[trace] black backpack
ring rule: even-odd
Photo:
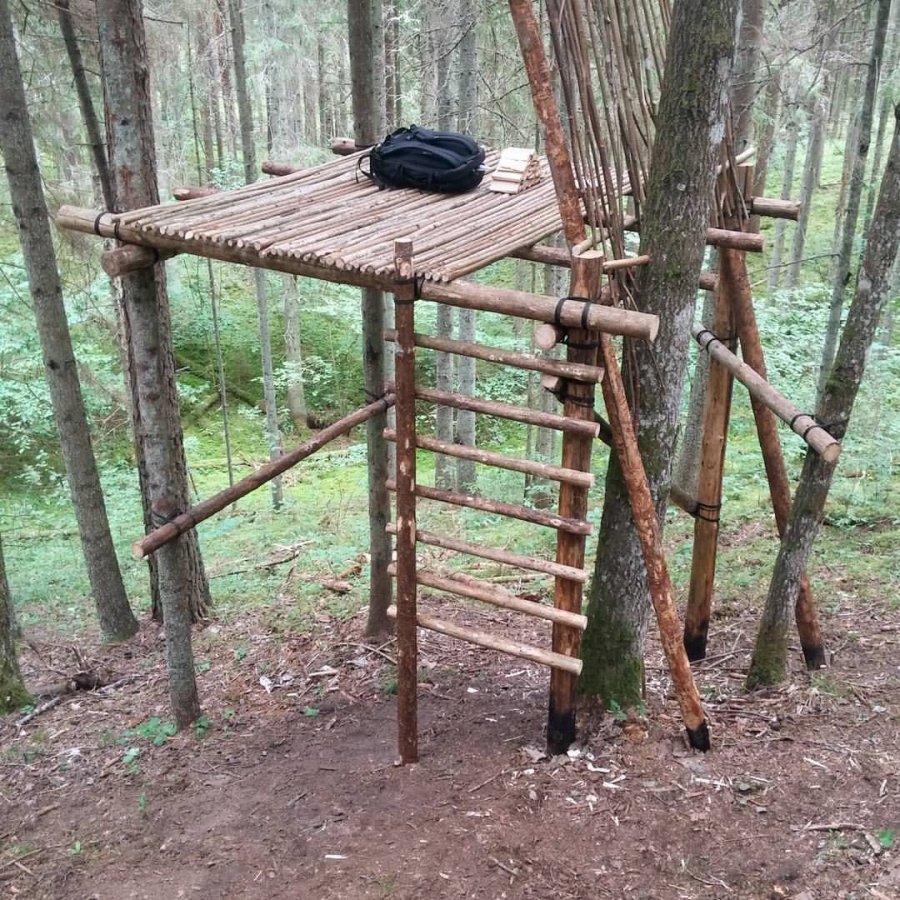
[[[358,169],[382,189],[386,187],[405,187],[444,193],[459,193],[471,190],[481,182],[484,172],[482,165],[485,158],[484,150],[470,137],[460,133],[435,131],[414,125],[408,128],[400,128],[390,134],[359,161]],[[368,158],[369,172],[362,168],[362,164]]]

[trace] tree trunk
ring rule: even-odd
[[[113,209],[113,195],[106,153],[100,125],[87,79],[86,71],[76,36],[71,14],[69,0],[58,0],[56,6],[60,28],[73,76],[80,109],[99,182],[104,205],[108,209]]]
[[[759,52],[762,35],[764,12],[764,0],[742,0],[742,12],[737,55],[731,90],[731,102],[734,137],[734,149],[737,154],[751,145],[754,137],[753,110],[758,94],[759,63]]]
[[[402,0],[393,0],[385,5],[385,63],[386,85],[386,117],[385,130],[389,132],[399,127],[402,120],[402,89],[400,67],[400,20],[402,12]]]
[[[782,185],[780,195],[782,199],[789,199],[792,195],[799,129],[797,103],[792,99],[785,109],[783,114],[787,119],[786,128],[787,132],[783,170]],[[782,273],[782,263],[785,235],[785,220],[777,219],[775,223],[775,235],[767,275],[767,289],[770,296],[780,285]]]
[[[357,145],[373,144],[383,136],[385,117],[383,12],[380,0],[347,0],[354,132]],[[391,631],[393,625],[387,614],[392,595],[392,584],[387,570],[391,560],[391,541],[387,531],[391,507],[387,489],[389,454],[383,433],[388,420],[386,414],[382,413],[367,421],[370,566],[369,607],[366,633],[373,636]],[[363,351],[365,390],[368,403],[383,395],[385,388],[385,343],[383,337],[385,321],[385,297],[382,291],[366,288],[361,291],[363,327]]]
[[[758,133],[756,164],[752,191],[754,196],[767,196],[766,188],[768,169],[780,107],[781,93],[780,73],[772,73],[767,84],[763,108],[762,123]],[[760,216],[751,216],[748,230],[753,233],[758,233],[760,228]]]
[[[786,287],[791,290],[798,283],[813,198],[818,185],[822,158],[824,149],[827,120],[827,85],[822,96],[813,100],[809,113],[810,127],[799,200],[801,205],[791,247],[790,259],[786,277]]]
[[[834,248],[837,259],[827,327],[820,365],[817,398],[824,397],[826,377],[831,369],[838,338],[845,294],[851,275],[850,268],[862,194],[865,171],[871,134],[874,105],[880,67],[883,54],[891,0],[878,0],[874,35],[860,113],[856,150],[851,173],[846,206],[842,220],[842,231],[839,245]]]
[[[462,0],[460,7],[460,25],[462,32],[459,42],[458,67],[458,90],[459,100],[457,122],[457,129],[463,133],[478,134],[477,77],[477,44],[476,40],[477,6],[476,0]],[[457,373],[459,392],[465,396],[474,397],[476,388],[476,362],[474,358],[462,356],[457,359]],[[473,447],[476,441],[476,414],[467,410],[458,410],[456,417],[456,440],[461,445]],[[476,464],[469,460],[457,459],[457,489],[467,493],[474,493],[476,486]],[[458,313],[458,333],[460,342],[476,342],[476,311],[460,309]]]
[[[188,492],[178,405],[167,302],[162,264],[158,273],[146,268],[122,278],[124,315],[127,319],[134,353],[134,375],[137,386],[136,407],[140,422],[138,437],[143,443],[147,488],[155,521],[160,524],[188,507]],[[146,44],[140,4],[134,0],[98,0],[97,9],[110,162],[118,209],[128,210],[158,203]],[[180,538],[158,552],[160,594],[164,617],[170,699],[178,727],[184,727],[196,719],[200,711],[195,678],[190,626],[190,604],[198,572],[202,577],[202,566],[189,570],[188,542]]]
[[[245,184],[256,182],[258,175],[253,130],[253,120],[246,69],[245,42],[245,32],[241,0],[229,0],[235,82],[244,168]],[[281,435],[279,430],[269,318],[267,285],[265,271],[259,268],[253,268],[253,280],[257,306],[266,426],[265,430],[270,460],[278,459],[282,452]],[[271,481],[273,509],[279,510],[283,503],[283,493],[282,480],[280,476]]]
[[[6,573],[1,539],[0,541],[0,716],[15,710],[28,703],[31,699],[26,689],[19,669],[16,645],[16,630],[11,597]],[[5,42],[4,32],[10,15],[5,0],[0,0],[0,41]],[[4,66],[4,71],[8,74],[11,70]]]
[[[289,369],[287,383],[287,398],[289,411],[296,430],[298,433],[307,427],[307,409],[302,369],[303,361],[299,322],[299,307],[296,278],[285,273],[282,277],[284,305],[284,323],[285,359]]]
[[[660,316],[660,332],[652,348],[641,342],[631,342],[625,352],[626,384],[642,386],[635,398],[638,439],[652,495],[661,518],[664,509],[677,428],[690,331],[711,206],[719,144],[725,132],[725,102],[735,44],[736,3],[732,0],[683,0],[674,7],[641,235],[641,252],[649,254],[651,262],[640,270],[638,299],[642,309]],[[618,460],[614,457],[610,463],[582,656],[584,661],[581,690],[627,708],[641,701],[644,643],[650,605],[646,570]]]
[[[0,68],[6,74],[0,81],[0,147],[4,156],[9,188],[27,272],[49,389],[89,579],[104,638],[123,641],[137,632],[138,624],[129,605],[111,535],[67,321],[60,280],[35,149],[9,10],[4,0],[0,6]]]
[[[829,431],[840,441],[844,436],[864,371],[866,360],[890,286],[891,272],[900,244],[900,108],[895,109],[895,132],[863,258],[860,265],[855,296],[850,309],[834,365],[829,374],[819,408],[818,419],[830,423]],[[807,567],[822,518],[835,467],[813,451],[808,450],[775,566],[747,680],[747,688],[775,684],[785,679],[791,611],[795,606],[801,576]]]

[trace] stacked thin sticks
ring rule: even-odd
[[[566,111],[573,165],[584,203],[588,221],[593,227],[593,242],[601,246],[607,256],[618,258],[625,256],[622,208],[616,199],[630,191],[635,213],[640,216],[653,136],[653,121],[664,67],[666,38],[670,17],[670,0],[547,0],[551,35]]]
[[[539,183],[541,179],[540,161],[536,152],[528,148],[519,148],[511,147],[502,150],[497,165],[492,174],[489,186],[490,190],[497,193],[515,194],[525,190]]]

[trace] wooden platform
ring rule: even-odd
[[[139,230],[142,245],[172,248],[176,243],[181,252],[222,257],[227,247],[237,252],[243,262],[279,269],[278,261],[292,260],[335,272],[391,277],[393,273],[393,243],[398,238],[414,241],[416,275],[429,281],[448,282],[479,269],[545,237],[561,228],[553,185],[543,161],[543,182],[517,195],[501,195],[488,190],[489,176],[473,191],[459,195],[445,195],[409,189],[380,189],[356,171],[360,153],[306,170],[202,198],[150,207],[104,218],[104,224],[117,223],[125,231]],[[491,172],[500,157],[496,152],[489,154],[485,166]],[[221,252],[209,253],[213,245]]]

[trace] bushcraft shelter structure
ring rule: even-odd
[[[488,179],[470,193],[450,196],[403,189],[382,190],[356,175],[359,152],[307,170],[268,167],[277,174],[268,181],[181,202],[116,213],[63,206],[56,220],[62,227],[117,240],[119,247],[104,254],[104,268],[114,276],[183,253],[394,293],[396,327],[384,336],[395,344],[395,384],[385,385],[383,395],[222,493],[181,514],[135,544],[135,555],[147,555],[355,426],[395,406],[396,471],[388,486],[395,493],[395,516],[386,529],[395,536],[396,562],[388,569],[396,579],[399,750],[404,763],[417,760],[417,626],[551,667],[548,746],[562,753],[575,737],[575,691],[580,668],[585,546],[593,443],[599,436],[613,447],[623,472],[642,549],[663,646],[691,746],[709,749],[709,731],[684,646],[705,639],[714,566],[727,402],[712,403],[710,445],[719,462],[709,466],[698,497],[681,502],[697,518],[701,560],[697,582],[707,587],[688,609],[688,632],[682,636],[655,510],[641,460],[611,335],[653,341],[658,327],[657,317],[615,305],[621,288],[647,257],[604,258],[584,221],[595,225],[601,202],[607,216],[628,181],[579,182],[564,139],[537,24],[528,0],[509,0],[547,146],[542,182],[518,194],[494,193]],[[426,348],[539,372],[563,407],[558,415],[436,390],[415,383],[416,348]],[[707,237],[728,259],[718,278],[717,309],[734,305],[745,358],[759,345],[743,264],[743,251],[761,249],[761,238],[745,231],[748,211],[795,217],[797,206],[751,198],[737,159],[723,161],[720,209],[727,213],[727,228],[711,228]],[[563,434],[560,465],[549,465],[440,441],[417,432],[416,402],[426,402],[556,429]],[[560,483],[558,512],[552,513],[484,497],[427,487],[416,480],[416,450],[431,451],[555,480]],[[560,360],[426,335],[416,331],[416,306],[425,300],[542,322],[545,346],[564,341],[568,358]],[[539,559],[417,529],[416,508],[421,499],[474,508],[556,530],[556,559]],[[748,385],[761,420],[776,414],[820,452],[835,454],[839,445],[814,421],[778,394],[758,371],[737,359],[717,334],[732,334],[715,324],[712,331],[696,326],[694,336],[719,364],[716,370],[729,395],[732,376]],[[550,647],[531,646],[418,612],[416,588],[420,585],[550,622]],[[536,602],[467,576],[452,579],[417,565],[416,544],[430,545],[542,573],[555,579],[554,605]],[[509,255],[572,268],[570,293],[561,299],[467,282],[465,276]],[[540,240],[563,229],[569,250],[542,245]],[[601,385],[608,423],[595,412],[596,385]],[[715,288],[716,276],[705,276],[700,286]],[[497,152],[485,160],[489,172],[497,164]],[[779,445],[767,454],[777,466]]]

